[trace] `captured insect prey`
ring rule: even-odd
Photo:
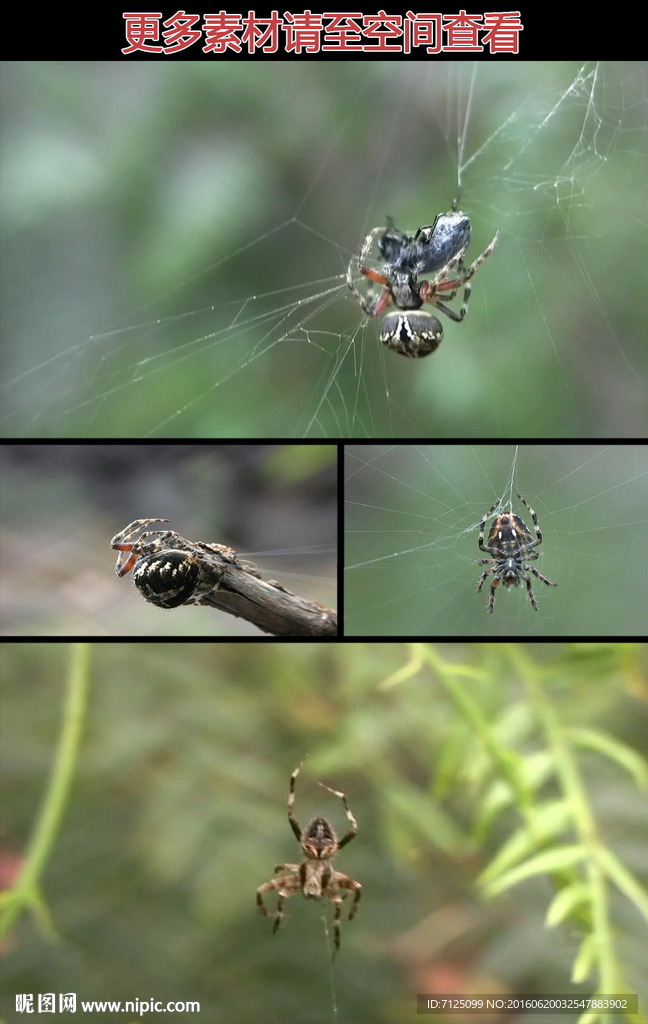
[[[300,892],[306,897],[318,899],[323,898],[330,900],[335,906],[333,925],[335,953],[340,949],[340,921],[343,900],[351,890],[355,894],[348,920],[354,917],[360,900],[362,885],[348,876],[333,869],[331,863],[334,856],[357,835],[358,829],[357,823],[348,805],[346,796],[320,782],[320,786],[339,798],[343,802],[350,828],[347,834],[338,842],[334,829],[326,818],[316,817],[302,830],[293,814],[295,798],[295,783],[303,762],[291,774],[287,808],[289,822],[306,858],[301,864],[280,864],[275,867],[275,872],[287,871],[292,873],[282,875],[258,887],[256,900],[258,908],[265,916],[269,916],[262,898],[264,894],[275,891],[279,894],[273,932],[277,933],[283,918],[284,900]]]
[[[536,532],[536,540],[521,518],[511,512],[498,514],[495,518],[489,532],[487,545],[483,544],[485,523],[500,501],[495,502],[484,516],[480,524],[479,548],[493,556],[489,559],[479,559],[476,564],[493,566],[483,572],[476,588],[479,593],[488,575],[492,575],[488,605],[488,611],[492,613],[494,609],[495,591],[500,582],[506,587],[513,585],[518,586],[521,581],[525,582],[529,599],[534,609],[538,611],[538,606],[528,572],[532,573],[540,580],[549,586],[558,586],[526,563],[537,559],[540,553],[536,549],[543,542],[536,513],[522,496],[518,495],[519,500],[525,505],[532,517]]]
[[[462,260],[471,241],[471,226],[469,216],[455,209],[446,213],[438,214],[432,225],[422,226],[412,235],[397,229],[388,217],[388,226],[375,228],[366,236],[359,255],[352,257],[347,269],[347,284],[365,314],[371,318],[379,317],[392,303],[398,311],[388,312],[383,321],[380,336],[381,341],[394,351],[410,357],[422,357],[436,351],[443,338],[443,325],[433,313],[422,308],[426,302],[456,322],[462,322],[467,312],[471,291],[470,281],[481,264],[490,256],[498,241],[499,230],[481,255],[466,269]],[[353,282],[353,272],[359,272],[371,282],[382,286],[382,290],[373,296],[370,290],[364,296]],[[452,301],[460,288],[464,288],[462,305],[458,313],[445,304]],[[374,243],[383,262],[378,268],[371,268],[368,263]],[[420,275],[438,271],[431,280],[419,280]]]

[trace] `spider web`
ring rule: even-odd
[[[648,454],[644,446],[429,446],[349,445],[346,449],[346,532],[345,619],[347,635],[480,636],[643,636],[646,624],[646,498],[648,479]],[[512,508],[534,533],[531,517],[515,496],[521,493],[536,511],[543,537],[535,567],[558,585],[554,590],[531,576],[539,610],[532,609],[524,586],[497,589],[493,614],[487,612],[489,579],[479,594],[475,588],[483,568],[477,565],[479,521],[497,497],[502,511]]]
[[[637,298],[643,295],[643,261],[632,258],[646,243],[641,198],[646,186],[646,67],[640,64],[347,62],[333,66],[228,65],[226,78],[189,62],[175,67],[139,64],[61,67],[60,75],[88,75],[89,111],[118,152],[124,108],[144,120],[158,149],[157,164],[146,157],[147,193],[120,192],[109,207],[111,178],[104,170],[95,137],[69,131],[63,105],[51,112],[50,81],[40,82],[35,105],[55,118],[57,147],[43,129],[12,144],[5,184],[6,204],[21,227],[36,190],[40,203],[77,212],[49,234],[46,216],[22,234],[8,257],[16,278],[5,286],[14,301],[5,315],[4,431],[7,436],[123,437],[216,437],[643,436],[647,427],[645,329]],[[438,353],[419,361],[397,356],[379,344],[379,323],[366,321],[344,283],[346,265],[368,231],[391,214],[399,226],[410,231],[449,207],[458,192],[473,224],[472,260],[500,227],[497,252],[475,276],[469,316],[461,325],[444,320],[445,339]],[[168,112],[169,89],[197,90],[210,110],[190,108],[199,142],[188,137],[187,126],[154,130]],[[119,238],[120,204],[132,200],[152,208],[126,242]],[[36,174],[42,144],[51,169],[45,189]],[[233,127],[230,111],[244,83],[247,98]],[[106,320],[124,305],[130,310],[106,330],[95,329]],[[275,133],[282,142],[265,161],[262,148]],[[297,189],[275,179],[282,174],[297,179]],[[324,128],[311,129],[319,104]],[[133,295],[146,300],[139,312],[132,312]]]

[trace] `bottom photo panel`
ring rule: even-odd
[[[648,645],[637,643],[336,643],[11,643],[2,647],[1,733],[2,1021],[197,1021],[209,1024],[410,1024],[426,1015],[438,1021],[528,1022],[543,1019],[584,1024],[645,1021],[647,919]]]

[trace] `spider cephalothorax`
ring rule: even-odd
[[[491,559],[479,559],[477,564],[494,566],[483,571],[476,590],[481,591],[484,582],[489,575],[493,576],[490,588],[488,607],[489,613],[494,611],[495,591],[500,582],[506,587],[525,582],[530,601],[534,609],[538,611],[538,606],[528,572],[532,573],[540,580],[549,586],[558,586],[526,563],[538,559],[539,553],[536,549],[543,542],[536,513],[522,496],[518,495],[519,500],[524,504],[531,514],[536,532],[536,540],[520,517],[511,512],[501,513],[496,516],[489,532],[487,545],[483,544],[485,524],[488,518],[500,502],[496,501],[484,516],[480,524],[479,543],[480,549],[492,555]]]
[[[294,834],[300,844],[306,859],[300,864],[280,864],[275,867],[275,872],[288,871],[293,873],[280,876],[257,888],[257,906],[264,915],[269,916],[262,898],[263,894],[274,891],[279,894],[273,932],[277,932],[283,918],[283,906],[285,899],[299,892],[310,898],[327,898],[335,905],[334,922],[334,942],[336,953],[340,946],[340,923],[342,903],[348,891],[354,891],[354,898],[348,920],[354,918],[363,888],[360,883],[333,868],[330,862],[338,851],[354,838],[358,831],[357,823],[348,805],[346,795],[321,783],[317,783],[342,800],[350,827],[348,832],[339,842],[331,824],[326,818],[316,817],[302,830],[294,817],[295,781],[301,768],[301,763],[291,775],[288,802],[288,818]]]
[[[388,221],[387,227],[376,227],[366,236],[359,255],[352,258],[347,269],[347,284],[366,315],[373,318],[382,314],[392,302],[398,311],[388,313],[383,320],[380,339],[395,351],[407,356],[421,357],[431,353],[440,345],[444,330],[437,317],[422,308],[425,303],[430,304],[455,321],[460,322],[466,315],[471,292],[470,281],[478,268],[493,251],[499,236],[499,230],[481,255],[466,269],[462,262],[471,239],[470,219],[461,211],[455,209],[438,215],[431,225],[419,227],[413,235],[403,232]],[[354,270],[383,287],[376,296],[362,294],[353,282]],[[458,313],[446,306],[463,286],[464,292],[462,305]],[[384,263],[378,269],[367,264],[374,243]],[[421,274],[437,272],[432,280],[418,280]]]

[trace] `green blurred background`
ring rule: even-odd
[[[645,445],[590,445],[346,445],[345,450],[345,619],[347,636],[531,636],[640,637],[646,633],[646,557],[648,453]],[[513,509],[533,531],[532,517],[515,497],[520,492],[536,511],[543,538],[539,559],[531,564],[558,585],[552,589],[532,577],[540,611],[533,611],[524,586],[497,589],[494,613],[487,613],[488,580],[480,594],[475,591],[483,567],[476,560],[489,557],[478,548],[479,522],[497,498],[512,499]],[[491,515],[485,529],[485,539],[494,519]]]
[[[476,877],[521,821],[511,809],[495,819],[481,849],[477,837],[481,747],[434,674],[423,670],[386,688],[380,684],[408,661],[405,644],[274,644],[92,644],[89,709],[69,804],[45,870],[44,893],[60,941],[51,943],[25,915],[4,944],[4,1020],[14,1020],[13,993],[76,991],[79,999],[200,1000],[200,1021],[219,1024],[415,1021],[415,992],[474,991],[575,992],[568,977],[580,935],[568,926],[547,930],[543,920],[553,889],[544,876],[486,903],[477,898]],[[15,644],[2,649],[2,862],[5,888],[15,879],[51,768],[61,720],[69,653],[68,645]],[[325,813],[341,832],[346,820],[339,802],[314,784],[319,779],[345,792],[359,823],[359,835],[340,855],[336,865],[364,884],[363,899],[354,922],[343,921],[341,951],[331,978],[323,917],[331,920],[331,909],[297,896],[287,902],[285,924],[277,935],[255,908],[255,887],[272,877],[274,864],[299,858],[286,815],[289,775],[307,754],[297,789],[296,813],[300,823]],[[625,644],[528,646],[526,653],[545,673],[546,695],[563,725],[597,726],[646,755],[646,651]],[[648,877],[644,795],[620,767],[591,752],[578,757],[600,836],[638,877]],[[533,728],[521,743],[514,743],[515,723],[530,712],[520,679],[506,662],[507,645],[474,647],[440,644],[440,657],[475,669],[474,698],[501,725],[500,738],[526,754],[542,751],[543,737]],[[612,896],[614,942],[630,987],[645,1000],[645,923],[624,898]]]
[[[645,291],[647,146],[645,62],[351,62],[10,62],[2,65],[2,125],[4,432],[7,436],[124,437],[532,437],[645,436],[647,428]],[[456,196],[461,179],[461,204],[473,219],[472,259],[501,228],[500,245],[475,278],[470,313],[462,325],[444,319],[445,341],[435,356],[419,362],[398,357],[380,345],[378,323],[366,324],[344,281],[346,266],[367,232],[390,215],[407,231],[431,222]]]

